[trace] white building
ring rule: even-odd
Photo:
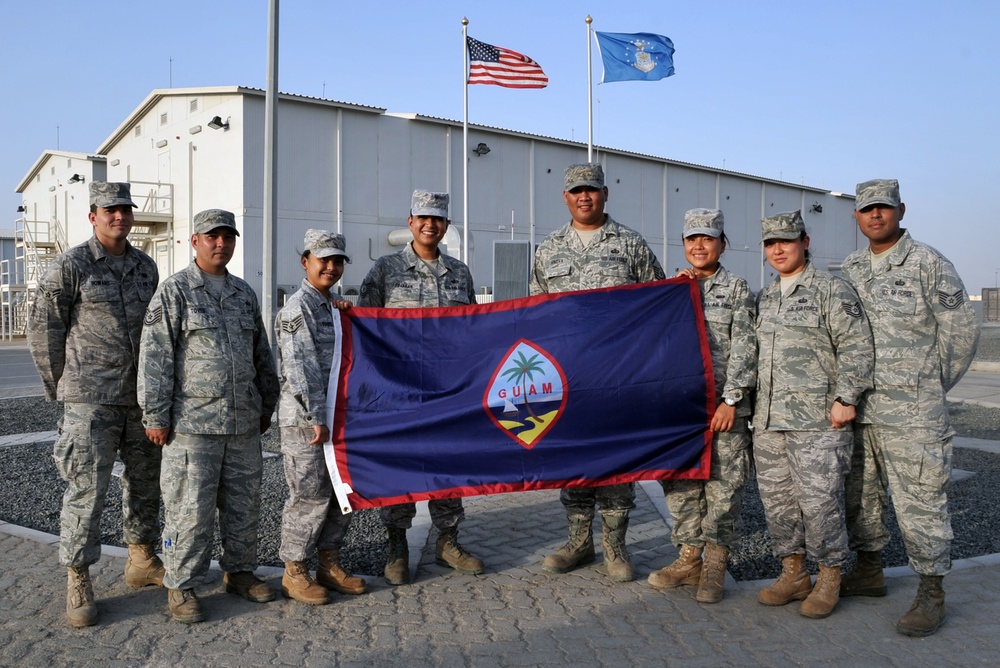
[[[304,275],[296,258],[306,228],[315,227],[344,232],[354,262],[346,267],[341,289],[348,294],[359,285],[376,257],[396,251],[409,235],[389,233],[404,230],[413,188],[450,191],[452,225],[447,252],[461,257],[463,218],[463,160],[469,160],[470,267],[480,287],[490,293],[494,284],[494,240],[539,241],[569,220],[562,194],[564,167],[587,160],[586,144],[491,127],[470,126],[468,155],[464,155],[461,122],[282,93],[278,104],[277,284],[285,290],[295,289]],[[58,252],[89,237],[87,182],[96,179],[131,182],[139,209],[132,241],[156,259],[163,277],[187,265],[192,255],[189,242],[191,218],[200,210],[217,207],[235,212],[241,235],[230,270],[261,289],[265,94],[261,89],[221,87],[154,90],[92,154],[45,151],[18,186],[26,212],[15,224],[18,237],[44,238]],[[722,260],[728,269],[746,277],[755,290],[775,275],[764,265],[760,243],[760,218],[801,208],[812,240],[810,251],[817,267],[837,269],[842,258],[858,247],[852,197],[811,187],[601,147],[596,158],[604,165],[610,192],[607,210],[616,220],[643,233],[669,275],[685,264],[680,236],[685,210],[700,207],[723,209],[730,246]],[[31,294],[31,271],[26,270],[27,295]]]

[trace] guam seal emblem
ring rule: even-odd
[[[483,398],[483,407],[494,424],[524,448],[531,449],[550,431],[564,411],[568,395],[565,374],[556,360],[539,346],[522,338],[509,350],[497,367]]]

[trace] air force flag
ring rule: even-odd
[[[604,66],[604,73],[601,83],[630,80],[656,81],[674,74],[673,60],[674,46],[671,40],[665,36],[649,33],[617,33],[595,32]]]

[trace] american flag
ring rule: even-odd
[[[541,69],[540,65],[533,60],[517,52],[481,42],[467,36],[470,64],[468,84],[489,84],[512,88],[543,88],[547,86],[548,78]]]

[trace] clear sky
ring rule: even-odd
[[[852,193],[858,180],[898,177],[907,211],[904,222],[916,238],[937,247],[955,263],[972,294],[995,285],[1000,267],[1000,215],[992,197],[1000,197],[1000,5],[996,0],[844,0],[825,2],[806,0],[688,0],[636,3],[597,0],[413,1],[344,2],[333,0],[286,0],[281,4],[279,86],[281,91],[462,120],[462,16],[468,17],[470,37],[525,53],[540,63],[551,80],[545,90],[512,90],[489,86],[470,86],[470,122],[585,142],[587,130],[586,15],[590,14],[598,31],[663,33],[674,41],[676,75],[658,82],[619,82],[595,86],[595,142],[615,148]],[[264,88],[266,82],[267,0],[153,1],[0,0],[0,80],[4,157],[0,177],[0,228],[12,228],[20,200],[13,189],[44,150],[57,148],[92,153],[154,88],[235,85]],[[594,82],[603,70],[594,45]]]

